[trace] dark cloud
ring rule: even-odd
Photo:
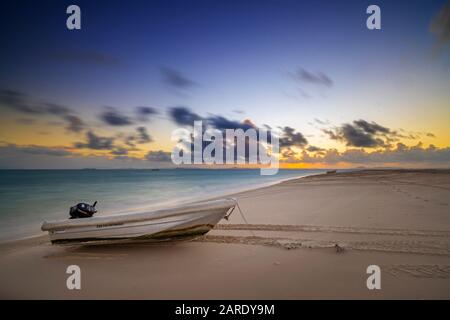
[[[110,150],[114,148],[114,138],[108,137],[104,137],[98,136],[91,131],[86,132],[86,142],[80,142],[73,144],[77,148],[81,148],[97,150]]]
[[[17,91],[1,89],[0,92],[0,104],[1,104],[17,112],[29,114],[50,114],[54,115],[61,116],[67,115],[72,113],[71,109],[65,106],[48,102],[43,103],[35,101],[36,100],[22,93]]]
[[[126,145],[130,147],[134,147],[138,144],[143,144],[153,142],[151,135],[150,135],[145,127],[141,126],[136,128],[136,133],[134,134],[129,135],[125,136],[123,141]]]
[[[58,157],[62,157],[72,155],[69,151],[64,148],[58,147],[50,147],[33,145],[29,145],[21,146],[14,144],[7,144],[3,145],[0,145],[0,151],[3,153],[20,152],[33,155],[42,155]]]
[[[331,123],[327,120],[323,120],[316,118],[314,120],[317,124],[322,125],[328,125]]]
[[[141,127],[136,128],[138,135],[137,134],[137,139],[138,143],[143,144],[148,143],[154,141],[148,133],[146,128],[141,126]]]
[[[189,89],[195,86],[197,84],[196,83],[185,76],[179,71],[171,68],[164,67],[160,69],[163,79],[164,82],[171,87],[178,90],[184,90]]]
[[[67,115],[71,113],[72,112],[68,107],[57,104],[51,103],[45,103],[45,109],[48,113],[61,116],[62,115]]]
[[[67,130],[78,133],[84,129],[85,125],[81,118],[75,115],[73,110],[68,107],[62,105],[49,102],[37,102],[32,98],[20,92],[11,90],[6,90],[2,89],[0,92],[0,104],[7,107],[16,112],[32,115],[50,115],[58,117],[66,123]]]
[[[429,132],[430,133],[426,133],[427,138],[428,137],[435,138],[436,137],[433,133]]]
[[[207,117],[202,117],[185,107],[175,107],[169,109],[169,116],[177,125],[193,127],[195,121],[202,121],[203,126],[202,130],[214,129],[221,133],[224,139],[224,146],[223,154],[225,155],[227,150],[234,148],[234,154],[236,159],[237,154],[236,150],[237,146],[233,141],[229,141],[225,139],[226,129],[236,130],[239,129],[245,131],[251,128],[257,130],[259,129],[249,118],[241,122],[240,121],[232,120],[222,116],[216,115],[211,115]],[[191,136],[191,141],[183,141],[184,149],[193,156],[193,139]],[[245,138],[246,147],[245,148],[245,159],[241,160],[247,160],[249,156],[250,139],[255,139],[250,135]],[[271,140],[271,132],[264,127],[268,132],[267,137],[269,144]],[[256,131],[256,143],[259,143],[260,136],[258,131]],[[203,141],[203,148],[210,144],[208,141]]]
[[[300,68],[294,75],[296,79],[303,82],[321,86],[324,86],[329,88],[333,86],[333,82],[331,78],[325,74],[321,72],[315,73],[310,72],[302,68]]]
[[[343,152],[339,152],[335,149],[328,150],[322,154],[311,156],[304,152],[301,157],[295,159],[296,162],[313,163],[338,163],[343,162],[359,164],[406,163],[424,165],[435,165],[439,164],[444,165],[450,165],[450,148],[438,148],[432,145],[425,149],[420,143],[415,146],[407,146],[399,142],[394,149],[386,149],[369,152],[362,149],[351,149]]]
[[[366,132],[372,134],[383,133],[387,134],[390,133],[390,129],[387,128],[377,124],[378,123],[372,122],[370,123],[364,120],[357,120],[353,123],[357,126],[361,128]]]
[[[297,154],[297,153],[290,148],[288,147],[289,148],[285,148],[281,153],[282,158],[287,159],[294,159]]]
[[[124,142],[127,146],[131,147],[135,147],[136,145],[136,136],[134,135],[130,135],[124,138]]]
[[[12,110],[20,113],[33,114],[41,114],[46,113],[45,107],[39,105],[33,104],[28,96],[20,92],[12,90],[4,89],[0,89],[0,104],[11,109]]]
[[[374,122],[368,122],[364,120],[357,120],[350,124],[345,124],[333,130],[329,129],[322,129],[322,131],[328,135],[330,139],[337,140],[345,142],[347,146],[372,148],[379,147],[386,147],[388,143],[394,142],[400,135],[394,131],[392,131],[388,128],[380,125]]]
[[[151,107],[143,106],[138,106],[140,107],[136,107],[136,113],[139,120],[144,122],[149,120],[150,118],[158,113],[156,109]]]
[[[171,153],[169,152],[165,152],[161,150],[157,151],[149,151],[146,156],[146,159],[151,161],[162,162],[167,162],[171,161]]]
[[[326,134],[332,140],[341,140],[342,138],[336,131],[339,131],[337,130],[335,131],[330,129],[322,129],[322,132]]]
[[[435,57],[441,54],[447,45],[448,46],[450,43],[450,3],[446,3],[443,7],[433,18],[431,21],[429,29],[432,34],[437,38],[433,47],[433,54]]]
[[[384,146],[383,140],[379,138],[375,138],[372,133],[365,132],[362,128],[348,124],[344,124],[341,129],[342,138],[346,141],[347,146],[364,147],[372,148],[375,147],[379,147]]]
[[[206,118],[205,120],[208,124],[217,129],[221,130],[230,129],[235,129],[233,130],[239,129],[246,130],[251,128],[255,128],[256,130],[256,126],[248,119],[242,122],[231,120],[228,119],[222,116],[213,115],[213,116]]]
[[[178,125],[185,126],[193,126],[194,122],[194,121],[201,120],[205,120],[197,114],[192,112],[191,110],[185,107],[179,106],[181,107],[173,107],[169,109],[169,115],[174,122]]]
[[[282,128],[282,132],[281,136],[279,140],[280,146],[281,148],[286,147],[293,147],[291,146],[303,147],[308,143],[306,138],[304,137],[302,133],[294,131],[296,130],[288,126],[284,126],[286,127]]]
[[[36,155],[41,155],[60,156],[67,156],[71,154],[70,152],[64,149],[60,148],[52,148],[37,146],[29,146],[25,147],[20,148],[23,152]]]
[[[81,132],[85,127],[85,123],[82,120],[82,119],[77,116],[68,114],[70,115],[65,115],[63,119],[67,122],[66,130],[71,131],[77,133]]]
[[[112,107],[106,107],[106,110],[100,115],[100,119],[106,123],[107,124],[113,126],[124,126],[133,124],[133,123],[129,117],[120,113],[119,111]]]
[[[111,151],[111,154],[118,156],[123,156],[128,154],[128,149],[119,147]]]
[[[308,146],[308,148],[306,150],[310,152],[320,152],[325,151],[325,149],[314,146]]]
[[[204,125],[208,125],[214,128],[219,130],[232,129],[243,129],[244,131],[250,128],[257,128],[248,118],[242,122],[231,120],[219,115],[212,115],[208,117],[202,117],[185,107],[174,107],[169,109],[169,115],[174,122],[178,125],[185,126],[193,126],[194,121],[203,121]]]

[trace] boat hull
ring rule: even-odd
[[[231,213],[236,202],[227,201],[221,202],[216,202],[212,204],[204,203],[196,206],[194,205],[187,208],[177,208],[170,210],[165,210],[136,215],[129,215],[81,219],[50,223],[44,223],[42,229],[49,232],[49,236],[52,243],[57,244],[89,243],[94,244],[99,243],[136,242],[185,240],[193,238],[204,234],[211,230],[219,221]]]

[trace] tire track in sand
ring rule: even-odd
[[[383,267],[387,269],[390,274],[394,276],[397,276],[402,274],[418,278],[423,278],[446,279],[450,279],[450,265],[409,265],[403,264],[405,265],[393,265]]]
[[[207,235],[205,235],[193,241],[232,244],[261,245],[287,249],[308,248],[332,248],[339,252],[343,249],[349,250],[372,251],[416,254],[427,255],[450,256],[450,241],[400,241],[386,240],[364,241],[326,241],[307,239],[299,239],[279,237],[243,236]]]
[[[247,224],[220,224],[216,226],[215,230],[229,231],[236,230],[291,232],[320,233],[328,233],[333,234],[346,233],[360,235],[362,236],[367,234],[385,236],[396,236],[402,239],[391,240],[376,239],[374,240],[341,240],[333,239],[321,240],[304,238],[272,236],[268,235],[248,236],[226,235],[214,235],[208,234],[194,241],[234,244],[259,245],[288,249],[307,248],[331,248],[341,253],[344,249],[351,250],[372,251],[417,254],[427,255],[450,256],[450,231],[442,230],[421,230],[399,229],[363,228],[340,226],[287,225]]]
[[[336,233],[364,234],[387,235],[410,236],[433,237],[439,237],[450,238],[450,230],[422,230],[400,229],[363,228],[340,226],[325,226],[303,225],[289,225],[255,224],[219,224],[213,229],[220,230],[241,230],[264,231],[288,231],[311,232]]]

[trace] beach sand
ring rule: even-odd
[[[359,299],[417,299],[450,299],[450,171],[438,170],[366,170],[350,173],[341,173],[313,176],[289,181],[269,187],[241,193],[236,196],[248,223],[235,211],[228,222],[224,221],[204,237],[192,241],[179,243],[77,247],[52,246],[45,236],[0,244],[0,298],[89,299]],[[81,290],[67,290],[66,285],[66,267],[73,264],[81,267]],[[381,290],[369,290],[366,285],[367,276],[366,270],[369,265],[378,265],[381,269]]]

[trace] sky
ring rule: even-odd
[[[0,6],[0,30],[2,42],[0,53],[0,168],[146,168],[171,166],[170,153],[176,142],[170,140],[174,129],[193,126],[185,120],[203,119],[211,127],[222,129],[227,125],[233,128],[270,128],[279,135],[282,146],[280,157],[284,167],[344,168],[353,167],[450,167],[450,134],[448,128],[450,117],[450,5],[448,1],[263,1],[234,0],[222,1],[48,1],[4,1]],[[81,8],[81,30],[68,30],[66,8],[73,3]],[[368,30],[366,8],[373,3],[381,8],[381,30]]]

